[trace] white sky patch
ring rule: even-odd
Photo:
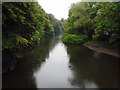
[[[60,20],[62,18],[66,19],[68,16],[68,11],[72,3],[80,2],[82,0],[38,0],[38,2],[46,12],[46,13],[50,13],[54,15],[55,17],[56,18]]]

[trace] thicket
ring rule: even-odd
[[[51,15],[47,14],[37,2],[3,2],[2,5],[2,41],[2,45],[3,63],[3,68],[9,67],[12,64],[17,62],[16,59],[21,58],[24,54],[26,50],[32,48],[30,47],[34,47],[39,44],[41,39],[47,37],[53,36],[57,34],[62,31],[62,24],[59,20],[55,19],[53,15]],[[52,21],[53,20],[55,21]]]
[[[84,35],[88,36],[85,38],[88,40],[94,40],[107,41],[109,43],[113,44],[115,46],[119,46],[120,44],[120,34],[119,36],[120,30],[120,24],[119,26],[120,20],[120,11],[119,6],[120,8],[120,3],[118,2],[77,2],[79,3],[72,4],[70,9],[69,12],[69,17],[64,22],[65,32],[63,33],[67,33],[68,36],[64,37],[64,34],[62,39],[64,43],[65,42],[67,37],[67,43],[76,43],[76,39],[75,42],[72,40],[71,42],[68,37],[72,38],[71,37],[71,35],[78,35],[79,33],[79,36]],[[82,43],[78,41],[77,43]],[[84,42],[84,39],[83,40]]]

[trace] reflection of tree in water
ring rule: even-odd
[[[94,53],[94,51],[90,50],[85,47],[81,45],[82,46],[78,45],[67,45],[67,53],[69,54],[70,58],[70,63],[72,66],[71,68],[73,72],[73,78],[70,78],[69,81],[70,81],[72,85],[82,87],[100,87],[107,88],[112,87],[110,88],[114,87],[113,88],[119,87],[120,82],[119,79],[119,66],[120,62],[117,58],[110,56],[102,54],[98,54],[97,57],[97,59]]]
[[[39,46],[32,50],[29,54],[28,56],[27,54],[27,60],[29,60],[28,63],[30,61],[33,66],[34,70],[36,69],[36,70],[40,67],[41,63],[41,61],[45,61],[45,59],[49,57],[49,54],[50,52],[55,46],[58,42],[60,40],[57,38],[50,38],[52,39],[46,38],[48,39],[44,39],[43,42],[42,40]]]
[[[36,88],[36,85],[34,75],[33,75],[35,70],[36,70],[40,67],[42,59],[43,60],[44,60],[49,57],[49,53],[55,46],[59,41],[59,39],[57,38],[52,38],[54,39],[49,39],[42,41],[41,42],[39,46],[33,49],[33,50],[29,52],[23,57],[21,61],[23,61],[19,64],[18,64],[17,68],[13,71],[3,74],[3,88]]]
[[[24,62],[24,63],[19,64],[15,70],[7,73],[4,73],[2,79],[3,82],[2,83],[3,86],[1,87],[6,88],[36,88],[35,79],[33,76],[33,70],[30,63],[28,63]],[[26,65],[28,66],[25,66]]]

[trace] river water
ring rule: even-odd
[[[26,54],[22,59],[21,63],[18,64],[15,70],[11,71],[7,73],[3,74],[3,88],[118,88],[120,84],[119,71],[120,64],[120,60],[118,60],[118,58],[108,55],[97,52],[89,49],[82,45],[66,45],[61,42],[61,37],[57,37],[50,39],[46,39],[42,41],[41,41],[40,45],[35,48]]]

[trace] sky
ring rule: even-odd
[[[68,16],[68,12],[70,7],[72,3],[80,2],[80,0],[38,0],[38,2],[46,12],[46,13],[50,13],[54,15],[55,17],[56,18],[60,20],[62,18],[66,19]]]

